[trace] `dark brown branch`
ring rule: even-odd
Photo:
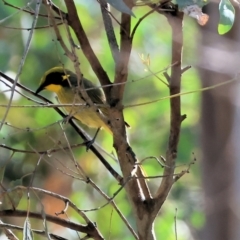
[[[166,79],[168,83],[170,83],[170,79],[171,79],[167,72],[164,72],[163,74]]]
[[[36,151],[26,150],[19,149],[4,145],[5,144],[0,144],[0,148],[8,149],[9,150],[15,152],[27,154],[36,154],[36,152],[39,154],[46,154],[44,155],[50,154],[48,150],[41,151],[37,151],[36,149]],[[53,153],[64,150],[69,150],[69,149],[68,145],[67,147],[58,148],[54,149],[51,149],[51,153]],[[85,145],[90,141],[85,142],[87,143],[83,142],[85,143],[75,144],[70,146],[71,149],[83,146],[87,146]]]
[[[6,237],[10,240],[19,240],[9,229],[17,230],[23,232],[23,227],[20,227],[15,225],[4,223],[1,220],[0,222],[0,228],[2,228],[4,233],[5,233]],[[67,239],[57,235],[56,234],[48,233],[48,235],[52,238],[50,239],[57,240],[67,240]],[[33,229],[31,229],[35,234],[43,236],[46,236],[46,232],[44,231]]]
[[[89,61],[94,71],[98,77],[102,85],[111,84],[106,74],[103,70],[90,45],[77,13],[75,5],[72,0],[65,0],[68,12],[67,19],[68,23],[74,31],[78,39],[82,49],[85,55]],[[115,80],[115,83],[121,83],[127,81],[127,67],[131,50],[130,27],[130,16],[126,14],[122,14],[121,31],[122,35],[121,40],[121,48],[120,59],[117,65],[117,72]],[[118,99],[122,99],[124,89],[124,85],[120,86],[116,86],[115,85],[110,97],[108,93],[110,88],[105,88],[105,92],[108,102],[115,104],[116,102],[120,102],[120,110],[116,115],[112,114],[113,118],[111,120],[118,123],[119,122],[122,127],[123,131],[115,131],[124,134],[120,136],[121,140],[123,135],[126,140],[126,135],[122,111],[121,100]],[[128,168],[130,172],[125,170],[126,178],[131,174],[131,169],[135,164],[136,160],[133,156],[132,151],[129,150],[128,157],[124,156],[127,162],[131,162],[131,168]],[[126,152],[126,149],[132,149],[127,145],[122,145],[124,149],[122,153]],[[116,126],[115,130],[119,130],[119,126]],[[120,121],[116,121],[118,118]],[[131,160],[127,159],[130,158]],[[135,186],[138,187],[138,185]],[[144,188],[147,189],[147,187]]]
[[[67,18],[68,23],[74,31],[79,42],[82,50],[85,56],[88,60],[92,68],[99,80],[101,84],[102,85],[106,85],[111,84],[110,80],[108,76],[101,65],[92,48],[89,42],[78,15],[77,10],[75,4],[73,0],[65,0],[65,3],[68,11]],[[108,95],[109,89],[110,88],[103,88],[104,91],[107,99],[108,99],[109,93]]]
[[[118,155],[119,160],[121,169],[123,173],[125,180],[130,176],[133,168],[137,167],[137,177],[143,177],[143,175],[141,170],[139,166],[136,166],[137,160],[135,154],[132,150],[127,141],[126,133],[123,114],[122,98],[124,92],[125,84],[121,85],[113,85],[111,93],[110,105],[114,108],[111,109],[111,119],[113,126],[114,142],[114,146]],[[130,37],[131,25],[131,16],[127,14],[122,13],[121,20],[121,26],[120,53],[119,60],[116,66],[116,72],[115,79],[114,83],[119,84],[127,81],[128,73],[128,64],[132,46],[132,41]],[[146,184],[144,178],[138,180],[140,181],[133,180],[127,184],[127,190],[133,202],[135,201],[139,201],[139,197],[141,199],[150,198],[150,193]],[[137,194],[134,196],[133,191]],[[118,121],[114,120],[118,118]]]
[[[131,34],[131,39],[133,40],[135,33],[137,29],[140,24],[144,19],[155,11],[154,7],[153,9],[148,12],[138,20],[138,21],[134,27]]]
[[[123,13],[121,16],[121,24],[120,35],[121,33],[120,40],[120,57],[118,62],[116,66],[116,72],[114,82],[115,84],[122,83],[127,81],[128,73],[128,65],[132,47],[132,40],[130,36],[131,26],[131,16]],[[124,84],[117,86],[113,86],[113,88],[111,94],[111,100],[110,105],[116,106],[115,105],[119,102],[121,103],[125,87],[125,84]]]
[[[157,207],[161,207],[165,200],[174,182],[174,178],[175,160],[177,157],[177,150],[180,133],[181,121],[182,123],[181,109],[180,96],[170,99],[170,106],[171,110],[170,117],[170,133],[168,143],[168,147],[166,153],[166,166],[163,174],[169,176],[164,178],[163,178],[159,188],[156,195]],[[182,70],[181,67],[182,56],[183,36],[183,32],[182,28],[183,24],[183,13],[177,12],[177,16],[173,16],[167,13],[166,16],[172,29],[172,66],[169,86],[170,90],[170,95],[172,95],[180,93],[181,79]]]
[[[112,108],[109,110],[111,111],[110,120],[112,124],[112,128],[114,139],[114,147],[116,150],[118,156],[119,162],[125,181],[133,174],[139,178],[134,178],[127,183],[125,188],[129,199],[131,203],[136,222],[138,233],[138,239],[152,239],[152,226],[149,222],[148,206],[147,202],[151,199],[151,195],[141,170],[137,162],[138,161],[136,156],[129,144],[127,140],[125,128],[124,124],[122,100],[125,87],[125,85],[115,85],[121,83],[126,83],[128,76],[128,65],[132,47],[131,30],[131,17],[127,14],[122,13],[121,17],[120,42],[120,51],[119,60],[116,66],[114,84],[111,90],[110,102],[109,103]],[[128,3],[132,1],[125,1],[125,3]],[[128,4],[128,7],[131,8]]]
[[[77,224],[73,222],[56,217],[51,215],[45,214],[46,220],[48,221],[73,230],[87,234],[94,239],[99,240],[103,240],[103,238],[101,235],[101,234],[93,223],[88,223],[88,225]],[[20,210],[4,210],[0,211],[0,216],[3,217],[24,217],[29,216],[28,217],[37,219],[42,220],[43,220],[43,217],[41,213],[32,212]]]
[[[111,115],[111,120],[113,128],[113,133],[115,133],[119,136],[114,135],[114,143],[115,148],[119,143],[115,142],[116,139],[122,139],[122,138],[126,140],[126,131],[124,122],[123,111],[122,101],[125,85],[121,83],[126,83],[128,75],[128,64],[132,46],[132,42],[130,37],[131,25],[131,16],[127,14],[122,13],[121,18],[120,35],[121,33],[120,44],[120,50],[119,59],[116,65],[115,74],[114,84],[112,87],[110,94],[111,94],[109,99],[107,99],[110,106],[112,107],[110,117]],[[129,177],[131,169],[126,166],[129,171],[125,171],[125,177]],[[126,146],[121,150],[124,152],[131,147]],[[136,162],[132,162],[133,166]],[[115,120],[118,119],[118,121]]]

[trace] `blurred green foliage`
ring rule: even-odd
[[[14,148],[36,152],[46,150],[50,151],[48,155],[44,155],[37,167],[40,155],[32,153],[15,153],[7,164],[3,184],[7,188],[10,181],[22,179],[25,186],[29,185],[32,179],[34,187],[41,187],[68,197],[81,209],[94,209],[106,203],[105,199],[89,185],[77,179],[67,176],[66,172],[76,176],[71,170],[75,170],[72,158],[77,160],[88,176],[107,194],[111,196],[116,192],[119,186],[94,155],[90,152],[86,152],[83,147],[73,149],[72,152],[63,150],[51,154],[51,149],[66,147],[68,143],[72,144],[81,143],[82,139],[74,132],[68,124],[61,127],[61,118],[52,108],[23,108],[11,108],[6,120],[10,124],[5,124],[0,133],[0,143]],[[168,89],[159,79],[150,73],[141,61],[139,54],[150,55],[150,64],[149,69],[153,72],[159,72],[170,65],[171,55],[171,30],[164,16],[154,13],[143,20],[136,32],[129,66],[129,76],[124,97],[124,106],[148,102],[168,96]],[[201,187],[199,181],[200,171],[199,162],[191,167],[190,173],[183,177],[173,188],[170,195],[161,210],[155,224],[156,236],[160,239],[170,240],[175,239],[174,222],[175,214],[177,217],[178,240],[185,239],[194,239],[194,232],[201,228],[204,222],[204,218],[201,207],[202,199]],[[132,126],[128,131],[129,141],[139,160],[152,156],[160,157],[165,155],[169,132],[169,100],[163,100],[156,103],[132,107],[125,109],[125,119]],[[65,55],[55,36],[53,29],[46,27],[49,22],[48,17],[39,17],[37,28],[34,33],[30,49],[19,80],[23,85],[35,91],[44,72],[54,66],[62,64],[73,70],[73,64]],[[1,18],[0,31],[0,70],[11,76],[16,75],[24,50],[34,16],[20,10],[14,9],[0,2],[0,14]],[[182,114],[187,114],[187,119],[183,121],[179,146],[176,173],[186,168],[189,163],[199,156],[199,94],[195,93],[182,96]],[[114,78],[114,63],[108,45],[97,1],[90,0],[86,1],[76,1],[80,18],[91,43],[92,47],[110,78]],[[184,39],[183,62],[184,66],[192,64],[193,68],[184,73],[182,79],[182,93],[200,88],[197,73],[193,66],[197,63],[197,54],[198,31],[193,23],[187,18],[184,28]],[[87,212],[90,219],[96,223],[104,236],[110,239],[134,239],[110,204],[100,210]],[[134,221],[129,203],[123,190],[115,198],[116,203],[129,222],[134,226]],[[77,53],[79,57],[81,69],[85,77],[99,84],[89,64],[79,49]],[[109,154],[113,151],[111,136],[101,130],[96,143]],[[153,159],[143,162],[144,168],[149,176],[162,175],[162,167]],[[149,11],[149,7],[140,7],[132,9],[137,18],[132,18],[132,27],[136,24],[140,17]],[[76,233],[50,226],[48,230],[74,239],[78,239]],[[34,103],[16,93],[12,105],[35,105]],[[38,198],[31,194],[31,209],[40,211],[42,207]],[[5,162],[9,159],[12,152],[0,147],[0,161]],[[71,220],[82,222],[81,218],[70,209],[68,216]],[[160,179],[149,180],[150,187],[154,192],[159,184]],[[9,98],[5,92],[0,92],[1,104],[8,104]],[[28,0],[12,1],[7,1],[21,7],[27,6]],[[120,173],[119,167],[116,161],[103,153],[115,169]],[[43,91],[43,95],[56,103],[57,102],[53,95]],[[26,210],[26,194],[18,206]],[[61,33],[67,43],[65,26],[60,26]],[[118,24],[113,20],[116,35],[119,40],[119,31]],[[54,1],[61,9],[66,10],[62,1]],[[0,120],[5,115],[5,108],[0,108]],[[82,127],[93,136],[96,130]],[[39,227],[39,221],[31,220],[32,226]],[[113,9],[113,14],[116,18],[120,18],[120,13]],[[3,83],[1,77],[0,90],[8,89]],[[42,5],[40,13],[47,14],[46,8]],[[156,75],[165,81],[162,71]],[[18,223],[22,226],[23,220],[19,219]],[[34,8],[33,2],[27,9]],[[31,173],[36,170],[33,180]],[[60,172],[57,168],[61,169],[64,173]],[[52,206],[44,208],[49,210]],[[78,44],[75,36],[74,41]],[[40,199],[46,197],[41,195]]]

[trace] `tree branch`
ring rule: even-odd
[[[90,147],[89,147],[96,156],[103,164],[109,171],[116,180],[120,183],[122,182],[122,178],[112,167],[107,161],[92,144]],[[84,141],[89,142],[89,138],[86,135],[72,119],[68,119],[70,120],[68,122]],[[47,103],[53,104],[52,102],[42,96],[37,94],[31,90],[19,83],[17,83],[16,86],[19,87],[24,90],[31,94],[31,95],[36,96],[40,99]],[[13,84],[14,82],[14,80],[9,77],[2,72],[0,70],[0,76],[1,76],[5,79]],[[63,117],[63,119],[67,117],[58,107],[54,107],[54,109],[59,115]]]
[[[3,228],[3,230],[6,236],[9,240],[20,240],[12,233],[10,232],[12,231],[8,229],[11,229],[17,230],[23,232],[24,227],[20,227],[15,225],[4,223],[1,221],[0,222],[0,228]],[[55,234],[49,233],[47,234],[52,238],[50,239],[57,240],[66,240],[68,239],[59,236]],[[46,236],[46,232],[44,231],[39,230],[31,229],[34,233],[39,235],[47,237]],[[7,227],[7,233],[5,230]]]
[[[131,203],[136,222],[138,234],[138,238],[142,240],[153,239],[152,228],[152,221],[150,224],[149,217],[148,208],[151,207],[147,202],[152,198],[142,172],[137,162],[138,161],[135,154],[129,144],[127,140],[126,132],[124,122],[122,100],[125,88],[125,84],[118,85],[121,83],[126,83],[128,76],[128,65],[132,47],[131,30],[131,17],[127,14],[122,13],[121,17],[120,42],[120,56],[116,66],[114,83],[111,90],[110,102],[109,103],[111,108],[110,110],[111,114],[110,114],[114,139],[114,147],[117,153],[120,165],[125,181],[133,174],[140,178],[134,178],[126,184],[126,189],[127,195]],[[128,6],[131,10],[131,6],[129,3]],[[132,1],[124,1],[128,3]]]
[[[110,80],[108,76],[101,65],[92,48],[89,42],[78,15],[77,10],[75,4],[73,0],[65,0],[65,3],[68,11],[67,18],[67,19],[69,26],[71,26],[74,31],[79,42],[82,50],[85,56],[88,60],[92,68],[99,80],[101,84],[102,85],[106,85],[111,84]],[[108,93],[110,88],[103,88],[103,89],[105,93],[107,99],[109,95]]]
[[[180,133],[180,129],[182,120],[181,113],[181,109],[180,96],[178,96],[170,99],[170,106],[171,110],[170,117],[170,133],[168,143],[168,148],[166,152],[166,166],[163,175],[166,175],[168,177],[163,178],[160,185],[155,197],[157,203],[157,207],[161,207],[165,200],[174,182],[174,178],[173,178],[175,166],[175,160],[177,157],[177,149]],[[169,87],[170,91],[170,95],[172,95],[180,93],[181,79],[181,75],[182,71],[181,66],[182,57],[183,37],[183,33],[182,29],[183,23],[183,13],[177,12],[177,16],[173,16],[168,14],[165,15],[167,18],[172,29],[172,64],[170,80]]]
[[[73,222],[71,222],[67,220],[62,219],[58,217],[53,216],[46,214],[45,215],[47,221],[48,221],[59,225],[76,231],[88,234],[88,235],[94,239],[99,240],[103,240],[103,238],[101,234],[93,223],[88,223],[88,225],[77,224]],[[20,210],[1,210],[0,212],[0,216],[3,217],[24,217],[29,216],[27,217],[43,220],[43,217],[41,213],[38,213]]]

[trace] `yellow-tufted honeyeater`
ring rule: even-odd
[[[88,105],[84,99],[81,92],[81,85],[85,88],[87,94],[93,103],[94,104],[105,104],[105,97],[103,91],[95,86],[92,82],[84,78],[81,79],[82,83],[78,83],[77,75],[69,70],[59,67],[54,67],[47,71],[43,76],[41,80],[39,88],[35,91],[38,93],[45,89],[56,93],[58,99],[61,104],[81,104],[81,106],[70,106],[64,107],[67,113],[79,120],[84,124],[90,127],[95,128],[99,128],[103,127],[105,129],[109,132],[112,133],[110,126],[100,117],[100,114],[107,119],[109,115],[108,113],[108,109],[103,107],[97,107],[98,111],[96,111],[96,108],[90,107]],[[125,126],[128,126],[127,122]]]

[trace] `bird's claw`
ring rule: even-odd
[[[92,140],[90,140],[86,142],[86,151],[88,151],[94,143],[97,136],[99,132],[99,130],[102,128],[98,128]]]
[[[86,151],[89,152],[87,151],[91,148],[95,141],[95,138],[93,138],[93,139],[86,142]]]

